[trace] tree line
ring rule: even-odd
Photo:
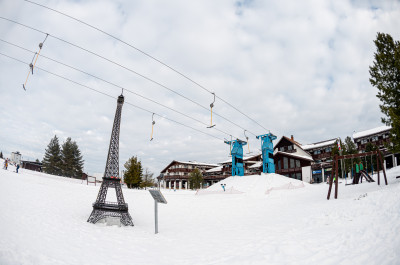
[[[78,146],[76,142],[69,137],[68,137],[64,143],[60,146],[58,137],[55,135],[51,140],[46,149],[44,157],[42,161],[43,165],[43,171],[46,173],[56,175],[61,175],[67,177],[81,178],[82,177],[84,161]]]

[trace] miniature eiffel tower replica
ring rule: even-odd
[[[128,211],[128,204],[125,203],[120,182],[119,173],[119,140],[120,126],[122,106],[124,102],[124,95],[119,95],[117,102],[117,107],[112,132],[110,142],[108,155],[103,180],[96,200],[93,204],[93,210],[87,222],[95,223],[104,218],[109,217],[113,217],[120,218],[120,222],[126,226],[133,226],[132,219]],[[117,202],[106,202],[106,199],[108,188],[115,188],[117,200]]]

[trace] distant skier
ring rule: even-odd
[[[18,171],[20,166],[21,165],[17,164],[16,169],[16,173],[18,173]]]
[[[4,169],[7,170],[8,166],[8,160],[6,159],[4,163]]]

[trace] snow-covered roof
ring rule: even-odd
[[[332,139],[330,140],[329,140],[321,142],[305,145],[303,145],[300,147],[304,150],[308,150],[322,147],[334,145],[337,140],[338,139]]]
[[[218,164],[204,163],[203,162],[191,161],[185,162],[187,161],[178,161],[174,160],[175,162],[183,164],[195,165],[199,165],[210,166],[215,167],[219,166]]]
[[[257,162],[253,165],[248,168],[258,168],[262,166],[262,162],[260,161]]]
[[[282,152],[283,151],[278,151],[273,155],[282,154],[294,157],[303,159],[311,161],[314,161],[311,156],[300,155],[292,153]]]
[[[371,129],[359,132],[355,132],[353,135],[353,139],[355,139],[371,135],[386,131],[391,130],[391,127],[389,126],[381,126],[379,127],[378,127]]]
[[[251,156],[243,157],[243,160],[246,161],[250,159],[254,158],[261,155],[261,153]],[[225,161],[218,163],[220,164],[224,164],[233,162],[232,161],[232,159],[228,159],[230,160],[225,160]],[[254,161],[248,161],[250,163]]]
[[[203,166],[218,167],[219,165],[217,164],[205,163],[193,161],[180,161],[174,160],[166,166],[161,172],[162,173],[166,171],[173,163],[185,164],[192,165]]]
[[[206,173],[215,172],[221,171],[223,167],[224,166],[217,166],[219,167],[215,167],[206,171]]]

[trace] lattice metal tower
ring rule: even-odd
[[[120,218],[120,222],[126,226],[129,225],[133,226],[132,219],[128,211],[128,204],[125,203],[120,182],[119,173],[119,142],[120,126],[122,106],[124,102],[124,96],[120,95],[117,101],[117,105],[111,137],[105,170],[102,183],[95,203],[93,203],[93,210],[87,222],[94,223],[106,217],[115,217]],[[117,200],[117,202],[107,202],[106,199],[108,188],[115,188]]]

